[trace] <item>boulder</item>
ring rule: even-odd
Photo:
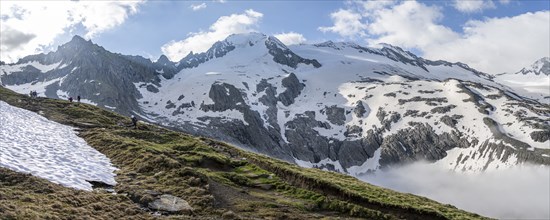
[[[232,220],[233,219],[238,219],[237,215],[232,211],[226,211],[228,212],[224,212],[222,215],[222,219]]]
[[[157,199],[152,202],[148,204],[149,208],[160,211],[173,212],[178,212],[189,213],[193,211],[193,209],[186,200],[180,198],[172,195],[164,194]]]

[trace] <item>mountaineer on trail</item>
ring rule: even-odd
[[[137,125],[138,120],[133,114],[131,117],[133,127],[135,128],[133,129],[137,129],[138,128]]]

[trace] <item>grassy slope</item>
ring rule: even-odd
[[[42,179],[0,168],[0,219],[20,219],[58,217],[63,219],[80,218],[93,218],[106,219],[121,218],[142,219],[161,218],[211,218],[216,219],[221,217],[299,219],[337,218],[402,219],[479,219],[484,218],[416,195],[400,193],[362,182],[352,177],[332,172],[327,172],[316,169],[307,169],[261,155],[244,151],[227,144],[205,138],[195,137],[151,125],[141,124],[140,129],[136,130],[125,127],[131,123],[128,118],[90,105],[71,103],[61,100],[40,98],[32,101],[27,97],[0,87],[0,99],[12,105],[37,112],[54,121],[76,127],[81,135],[90,145],[109,157],[114,165],[120,169],[117,173],[116,195],[101,191],[85,192],[62,187]],[[139,207],[153,200],[157,193],[175,195],[188,201],[195,210],[190,213],[180,213],[161,217],[151,215]]]

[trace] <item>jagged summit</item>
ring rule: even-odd
[[[74,52],[74,50],[81,50],[86,48],[90,49],[94,47],[99,47],[103,49],[103,48],[98,45],[93,43],[91,40],[87,40],[78,35],[74,35],[70,41],[58,47],[57,51],[70,50],[64,52]]]
[[[550,75],[550,57],[544,57],[536,61],[530,66],[523,68],[519,71],[514,74],[521,74],[526,75],[530,74],[541,75]]]
[[[91,43],[91,40],[89,39],[87,40],[82,37],[79,35],[74,35],[68,43]]]
[[[210,60],[223,57],[235,50],[245,49],[247,51],[240,54],[248,57],[253,56],[258,56],[256,58],[263,56],[267,53],[273,56],[273,61],[280,64],[295,68],[301,63],[307,65],[311,65],[317,68],[321,66],[319,62],[313,59],[304,58],[296,54],[280,41],[276,38],[272,36],[268,36],[264,34],[255,32],[250,33],[236,34],[229,35],[226,39],[214,43],[210,49],[202,53],[195,53],[191,52],[176,64],[178,70],[192,68],[194,68]]]
[[[274,44],[281,48],[288,49],[288,47],[278,39],[277,38],[273,36],[269,36],[265,34],[257,32],[249,32],[251,33],[232,34],[230,35],[225,39],[222,41],[237,47],[250,47],[254,46],[259,43],[262,43],[263,45],[268,44]]]
[[[385,43],[381,43],[380,46],[382,46],[382,51],[387,50],[391,51],[404,57],[411,60],[419,59],[419,56],[418,56],[411,52],[403,49],[400,47]]]
[[[550,104],[550,57],[543,57],[532,64],[523,68],[519,71],[515,72],[511,72],[499,74],[495,75],[495,81],[507,86],[513,88],[520,93],[525,96],[539,101],[543,103]]]
[[[70,41],[57,47],[56,51],[52,51],[45,54],[43,53],[32,55],[26,56],[17,61],[16,64],[37,63],[44,65],[51,65],[57,63],[59,63],[63,65],[67,65],[72,62],[81,59],[87,59],[91,55],[95,55],[111,53],[104,48],[94,43],[90,40],[86,40],[78,35],[74,35]]]
[[[251,33],[233,34],[229,35],[225,40],[222,41],[227,42],[235,46],[240,46],[244,47],[245,46],[252,46],[257,43],[263,41],[265,41],[268,37],[268,36],[262,33],[254,32],[249,32]]]
[[[173,62],[168,59],[168,57],[163,54],[164,55],[162,55],[157,59],[156,63],[163,65],[167,65],[173,63]]]

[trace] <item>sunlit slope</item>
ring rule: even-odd
[[[352,177],[332,172],[304,168],[264,156],[243,151],[229,145],[208,139],[191,136],[171,131],[152,125],[141,124],[138,130],[128,128],[129,118],[86,104],[79,104],[58,100],[40,98],[34,101],[24,96],[0,87],[0,99],[11,105],[40,113],[51,120],[78,128],[81,136],[88,144],[107,156],[118,169],[114,194],[99,190],[91,192],[79,191],[53,184],[45,180],[3,169],[0,175],[0,218],[12,218],[19,219],[56,217],[69,218],[83,217],[106,218],[132,217],[145,219],[170,217],[193,218],[218,218],[222,216],[298,219],[309,219],[342,217],[351,218],[357,217],[375,219],[478,219],[482,217],[414,195],[399,193],[362,182]],[[176,212],[162,212],[165,216],[153,216],[151,205],[161,195],[171,195],[186,200],[193,209]]]

